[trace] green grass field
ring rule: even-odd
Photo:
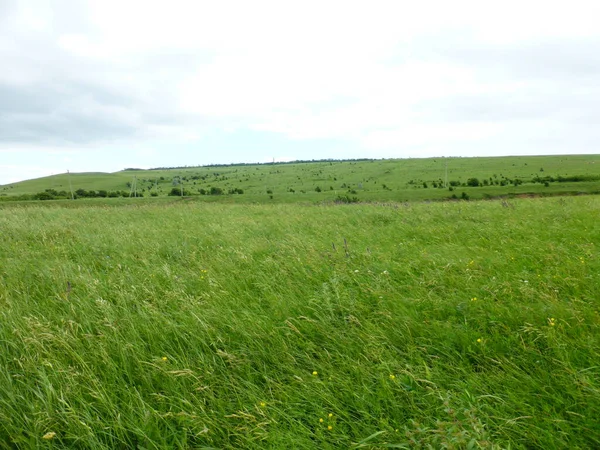
[[[568,156],[550,156],[475,158],[442,158],[390,160],[344,161],[189,168],[168,170],[124,171],[111,174],[91,173],[57,175],[4,186],[0,186],[0,200],[13,200],[25,195],[31,195],[50,189],[63,192],[63,197],[70,197],[70,189],[115,192],[129,196],[135,176],[138,194],[147,197],[153,194],[163,198],[182,181],[185,193],[204,201],[213,201],[233,203],[313,203],[333,201],[340,197],[356,198],[360,201],[394,201],[398,202],[447,199],[454,195],[461,197],[463,192],[473,199],[515,195],[550,195],[588,193],[600,193],[600,155],[572,155]],[[551,182],[546,185],[531,181],[537,177],[564,177],[577,176],[584,178],[577,182]],[[203,191],[209,191],[213,188],[221,189],[225,195],[199,195]],[[478,178],[481,187],[464,186],[470,178]],[[458,184],[451,193],[445,185],[449,181]],[[234,189],[242,189],[243,194],[226,194]],[[514,184],[515,179],[524,184]]]
[[[112,205],[92,201],[28,203],[5,202],[0,221],[0,448],[280,449],[399,448],[561,448],[600,448],[600,200],[599,196],[492,201],[334,205],[314,204],[237,205],[143,198],[139,203],[116,199]],[[382,172],[389,162],[368,163]]]

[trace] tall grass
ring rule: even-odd
[[[246,206],[190,203],[114,208],[4,208],[0,218],[0,448],[390,448],[592,448],[600,446],[600,260],[600,198],[580,198],[398,205],[287,206],[281,205]]]

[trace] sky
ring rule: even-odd
[[[600,153],[600,3],[596,0],[441,1],[365,0],[242,1],[64,0],[0,0],[0,184],[66,172],[112,172],[128,168],[190,166],[217,163],[286,161],[300,159],[393,158]]]

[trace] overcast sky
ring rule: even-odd
[[[127,168],[301,159],[600,153],[600,1],[484,1],[376,1],[281,0],[265,1],[0,0],[0,184],[67,171],[115,171]]]

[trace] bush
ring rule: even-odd
[[[461,199],[468,201],[470,199],[469,195],[465,192],[462,192],[461,197]]]
[[[52,200],[55,198],[51,193],[47,192],[40,192],[36,194],[32,197],[36,200]]]
[[[469,178],[467,181],[467,186],[476,187],[480,186],[480,183],[478,179],[476,178]]]
[[[213,186],[210,190],[210,195],[219,195],[223,194],[223,190],[221,188]]]
[[[167,194],[170,196],[182,196],[182,192],[181,188],[177,187],[173,187],[169,193]],[[192,194],[184,188],[183,191],[183,196],[187,196]]]
[[[323,191],[322,190],[318,185],[315,189],[315,191],[319,193]]]
[[[347,195],[343,196],[339,195],[334,201],[336,203],[341,203],[345,204],[354,203],[358,203],[359,201],[360,200],[356,197],[350,197]]]

